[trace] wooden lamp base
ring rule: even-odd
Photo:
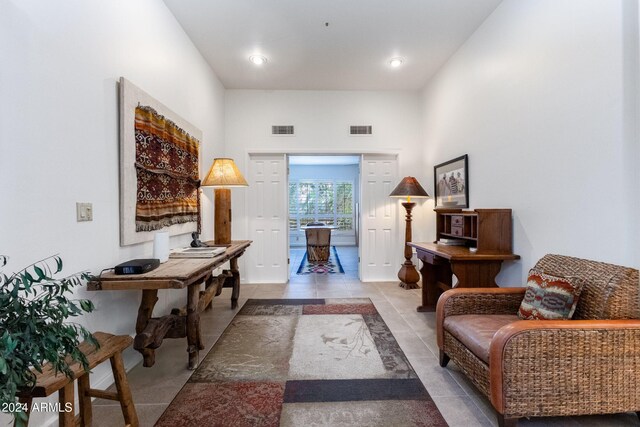
[[[411,247],[406,244],[407,242],[411,242],[412,238],[412,210],[416,203],[408,202],[402,203],[406,210],[406,221],[405,240],[404,253],[405,261],[398,273],[398,277],[401,282],[399,286],[407,290],[421,288],[417,283],[419,281],[420,277],[412,261],[413,251]]]
[[[216,188],[214,191],[214,196],[215,200],[214,205],[214,246],[231,246],[231,190],[228,188]]]
[[[398,274],[398,277],[401,282],[399,286],[407,290],[412,289],[417,289],[421,287],[416,283],[419,281],[420,277],[413,263],[409,260],[404,262]]]

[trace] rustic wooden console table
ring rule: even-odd
[[[161,345],[164,338],[188,338],[189,369],[195,369],[198,363],[199,351],[203,348],[200,330],[200,313],[210,305],[213,298],[221,293],[223,287],[232,287],[231,308],[236,309],[239,295],[240,285],[238,259],[250,245],[252,241],[233,241],[226,251],[217,257],[204,259],[193,258],[171,259],[151,272],[137,275],[116,275],[111,272],[103,274],[100,278],[88,283],[88,290],[93,291],[120,290],[142,290],[142,298],[138,312],[134,348],[143,355],[145,368],[155,364],[155,350]],[[172,310],[171,314],[157,318],[152,317],[154,307],[158,299],[157,294],[159,289],[183,289],[187,288],[187,308],[177,308]],[[230,261],[230,269],[217,276],[212,276],[213,270]],[[201,292],[199,286],[204,283],[206,289]]]

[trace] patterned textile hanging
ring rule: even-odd
[[[200,185],[199,176],[199,141],[180,128],[174,123],[147,106],[138,106],[135,111],[136,170],[137,178],[136,231],[153,231],[175,224],[197,222],[200,232],[200,210],[198,189]]]

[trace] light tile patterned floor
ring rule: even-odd
[[[489,402],[457,369],[453,362],[445,369],[438,367],[434,313],[417,313],[415,309],[420,301],[420,289],[407,291],[399,288],[397,282],[373,283],[362,283],[357,278],[357,248],[338,248],[346,274],[296,276],[293,270],[289,284],[254,285],[246,284],[241,286],[239,306],[243,305],[248,298],[351,298],[366,297],[370,298],[394,335],[447,422],[453,427],[493,426],[497,425],[495,414]],[[132,369],[128,375],[141,424],[145,426],[152,426],[185,383],[192,372],[187,370],[186,339],[165,340],[156,357],[156,366],[144,369],[141,364]],[[229,307],[230,289],[225,289],[220,297],[214,298],[213,309],[205,312],[201,320],[202,332],[206,347],[201,354],[202,359],[219,337],[237,312]],[[635,414],[622,414],[613,416],[597,416],[562,418],[524,419],[520,421],[519,426],[636,426],[640,424]],[[94,427],[123,425],[119,406],[114,402],[96,399],[94,403]],[[301,254],[295,253],[292,258],[292,270],[297,268],[301,260]],[[135,313],[131,313],[131,322],[135,320]],[[295,255],[300,257],[295,265]]]

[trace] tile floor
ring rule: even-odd
[[[370,298],[391,330],[446,420],[452,427],[495,426],[497,422],[491,405],[456,368],[453,362],[445,369],[439,367],[435,334],[435,318],[433,313],[419,313],[414,311],[420,300],[420,290],[404,290],[398,287],[397,282],[375,283],[362,283],[357,278],[357,251],[347,249],[344,253],[344,261],[356,261],[345,274],[296,276],[294,271],[288,284],[255,285],[245,284],[241,286],[239,306],[243,305],[248,298],[309,298],[364,297]],[[155,366],[145,369],[141,364],[133,368],[128,375],[141,426],[152,426],[193,372],[187,369],[186,339],[174,339],[165,341],[157,353]],[[230,289],[224,289],[222,295],[213,300],[213,309],[203,313],[201,320],[202,332],[206,348],[201,353],[202,359],[219,337],[238,311],[229,309]],[[562,418],[524,419],[520,421],[519,426],[636,426],[640,424],[635,414],[622,414],[613,416],[597,416]],[[96,399],[94,403],[94,427],[122,425],[122,417],[117,402]]]

